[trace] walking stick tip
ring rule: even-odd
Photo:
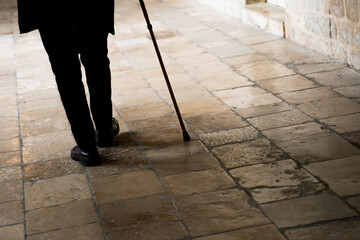
[[[187,131],[184,131],[183,133],[183,137],[184,141],[190,141],[190,137]]]

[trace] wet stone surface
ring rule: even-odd
[[[253,141],[242,143],[232,144],[219,147],[215,147],[212,151],[223,163],[227,168],[232,168],[249,165],[274,161],[279,160],[287,159],[288,158],[285,153],[278,148],[274,146],[266,139],[258,139]]]

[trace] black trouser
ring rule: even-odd
[[[43,44],[48,55],[57,84],[61,99],[64,106],[67,117],[70,123],[72,132],[76,142],[81,149],[87,151],[91,151],[96,145],[95,133],[93,124],[91,118],[92,115],[96,128],[100,132],[111,132],[112,120],[111,85],[111,80],[107,44],[108,31],[86,30],[70,26],[53,29],[51,28],[40,28],[39,30]],[[85,68],[87,83],[90,95],[90,102],[91,116],[89,109],[82,80],[81,67],[79,59],[79,54],[82,63]]]

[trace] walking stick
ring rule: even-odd
[[[188,133],[185,128],[176,100],[169,80],[163,61],[157,44],[155,36],[152,29],[152,26],[149,19],[145,5],[143,0],[139,0],[147,25],[148,30],[149,30],[154,47],[161,67],[167,86],[178,118],[183,132],[183,137],[184,141],[190,141],[190,137]]]

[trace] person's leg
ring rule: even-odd
[[[101,31],[94,29],[91,31],[87,31],[83,28],[78,32],[79,36],[79,48],[81,61],[85,68],[86,75],[90,96],[90,105],[93,118],[97,130],[98,140],[104,140],[97,143],[101,148],[103,143],[105,147],[111,145],[113,137],[112,109],[111,92],[111,81],[110,62],[107,55],[108,55],[107,41],[108,33],[105,31]]]
[[[45,49],[48,54],[52,69],[55,76],[60,96],[76,142],[80,148],[84,151],[92,152],[96,151],[95,133],[91,118],[81,77],[81,71],[77,48],[73,29],[71,27],[65,28],[66,27],[58,29],[39,29],[40,33]]]

